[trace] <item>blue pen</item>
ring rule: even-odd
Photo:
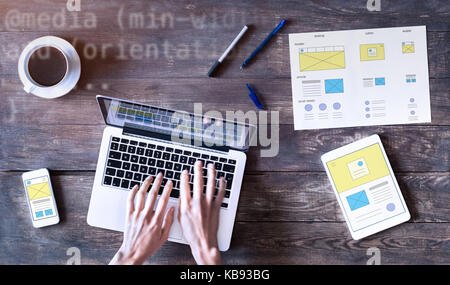
[[[286,21],[284,20],[282,20],[278,25],[266,38],[253,52],[243,63],[241,66],[241,70],[242,69],[248,64],[250,60],[254,58],[256,55],[264,46],[278,31],[282,28]]]
[[[257,107],[257,108],[261,110],[262,108],[263,110],[263,107],[256,95],[252,89],[249,84],[246,84],[246,85],[250,92],[249,96],[254,103]]]

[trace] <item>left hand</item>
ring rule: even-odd
[[[120,249],[109,264],[142,264],[151,256],[167,241],[174,217],[174,207],[170,208],[165,215],[173,184],[169,180],[165,185],[164,190],[159,200],[156,210],[153,210],[162,181],[163,176],[160,172],[156,178],[146,199],[147,190],[154,179],[150,176],[144,181],[140,188],[136,185],[129,193],[127,204],[127,215],[125,224],[124,239]],[[136,202],[134,201],[136,196]]]

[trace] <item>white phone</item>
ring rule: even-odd
[[[27,172],[22,174],[22,178],[24,186],[28,204],[30,211],[32,223],[35,228],[39,228],[56,224],[60,221],[49,173],[47,169],[43,168],[38,170]]]

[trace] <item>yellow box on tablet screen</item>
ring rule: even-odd
[[[361,44],[360,47],[360,60],[362,61],[383,60],[385,59],[384,44]]]

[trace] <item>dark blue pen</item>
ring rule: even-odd
[[[282,28],[286,21],[284,20],[282,20],[278,25],[266,38],[253,52],[243,63],[241,66],[241,70],[242,69],[248,64],[250,60],[254,58],[256,55],[264,46],[278,31]]]
[[[263,107],[256,95],[252,89],[249,84],[246,84],[246,85],[250,92],[249,96],[259,110],[263,109]]]

